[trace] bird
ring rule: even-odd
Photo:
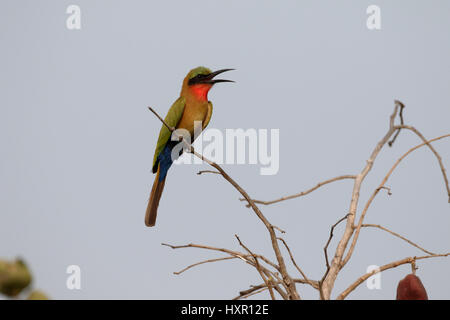
[[[165,124],[161,127],[153,159],[152,172],[157,174],[156,175],[151,191],[145,215],[145,226],[150,227],[155,226],[158,207],[165,184],[168,171],[174,161],[181,155],[182,151],[180,153],[176,152],[172,156],[172,151],[179,141],[172,141],[171,137],[172,133],[166,125],[175,129],[186,129],[190,134],[193,141],[194,139],[194,122],[199,121],[203,122],[201,130],[204,130],[209,123],[212,115],[213,107],[212,103],[208,99],[208,93],[214,84],[222,82],[235,82],[231,80],[219,79],[214,79],[217,75],[235,69],[221,69],[213,72],[205,67],[201,66],[190,70],[183,81],[179,98],[173,103],[164,120]]]

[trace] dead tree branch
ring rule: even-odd
[[[405,107],[403,103],[398,100],[394,100],[396,101],[394,102],[400,106],[399,116],[401,125],[404,125],[403,111]],[[392,147],[393,144],[397,138],[401,130],[401,128],[398,128],[394,136],[391,141],[388,142],[389,147]]]
[[[271,282],[272,279],[271,278],[267,279],[264,274],[258,261],[258,259],[254,253],[247,247],[245,246],[237,235],[235,235],[235,236],[239,243],[253,258],[255,265],[255,267],[258,272],[263,280],[269,291],[272,300],[275,300],[275,298],[272,287]]]
[[[424,259],[442,257],[446,257],[450,255],[450,251],[449,253],[441,254],[430,255],[418,257],[409,257],[404,259],[389,263],[380,267],[380,268],[374,270],[360,277],[354,282],[337,297],[337,300],[343,300],[354,290],[362,283],[366,280],[371,276],[377,273],[390,269],[406,264],[414,264],[415,267],[415,261]]]
[[[305,282],[309,284],[314,287],[315,287],[314,282],[308,279],[308,278],[304,272],[302,270],[297,264],[295,260],[289,247],[286,242],[283,238],[279,237],[278,240],[282,241],[291,259],[291,261],[303,278]]]
[[[240,291],[238,296],[234,297],[232,300],[237,300],[241,299],[246,298],[254,293],[255,294],[265,291],[261,289],[263,289],[267,290],[267,287],[265,283],[262,284],[249,286],[251,287],[250,288],[245,290]],[[315,289],[319,289],[319,285],[317,281],[310,280],[306,281],[304,279],[292,278],[295,283],[312,285]],[[278,282],[275,282],[275,284],[280,284],[279,280]]]
[[[450,133],[427,141],[412,148],[402,155],[395,163],[391,168],[380,184],[375,190],[367,202],[362,212],[359,220],[358,225],[355,230],[354,236],[349,250],[345,258],[342,262],[341,268],[348,262],[352,255],[354,251],[360,232],[364,219],[369,208],[376,196],[383,187],[393,172],[398,166],[401,161],[414,151],[432,142],[445,138],[450,137]]]
[[[221,248],[204,245],[198,244],[194,244],[192,243],[184,245],[179,245],[177,246],[164,243],[160,245],[167,246],[173,249],[188,248],[197,248],[226,253],[232,256],[240,259],[246,262],[249,261],[244,257],[248,256],[248,255],[238,251],[230,250],[225,248]],[[262,260],[270,266],[278,270],[278,266],[274,263],[265,257],[261,255],[256,255],[258,258]]]
[[[269,205],[287,200],[288,200],[304,196],[310,193],[327,184],[337,181],[347,179],[354,179],[357,177],[354,175],[343,175],[341,176],[335,177],[318,183],[318,184],[311,188],[305,191],[303,191],[299,193],[288,196],[282,197],[281,198],[269,201],[256,200],[252,200],[255,201],[253,202],[258,204]],[[246,201],[246,199],[240,197],[240,201]],[[249,203],[248,205],[247,203],[246,207],[250,207]]]
[[[434,139],[412,149],[397,162],[392,169],[381,185],[377,188],[367,204],[361,215],[357,228],[355,229],[354,225],[360,194],[361,187],[364,180],[372,168],[375,160],[383,147],[389,140],[396,131],[400,128],[395,125],[395,119],[400,109],[405,108],[401,102],[396,100],[394,110],[390,117],[389,126],[388,131],[378,143],[367,161],[366,165],[360,173],[355,178],[349,213],[345,230],[337,246],[333,260],[324,280],[322,284],[323,299],[329,299],[336,279],[338,274],[351,257],[358,238],[361,227],[365,214],[373,199],[384,186],[387,179],[400,161],[410,153],[421,146],[440,139],[444,138],[444,136]],[[350,248],[344,259],[344,255],[348,244],[353,235],[353,240]],[[401,120],[403,121],[403,115]]]
[[[172,272],[176,275],[179,275],[184,272],[196,266],[203,264],[210,263],[227,260],[239,258],[236,256],[227,256],[229,257],[225,257],[213,259],[204,260],[190,265],[177,272]],[[248,257],[243,257],[246,258]]]
[[[435,253],[429,251],[420,246],[408,239],[395,232],[392,231],[380,225],[376,224],[362,224],[361,226],[362,228],[367,227],[377,228],[387,232],[401,239],[420,250],[427,254],[431,255],[435,255]]]
[[[427,146],[432,152],[435,156],[438,161],[443,177],[445,186],[447,191],[448,199],[449,204],[450,202],[450,189],[449,182],[448,178],[446,174],[446,170],[442,160],[442,158],[438,152],[435,149],[427,140],[415,127],[407,125],[403,125],[399,126],[396,127],[400,128],[403,128],[411,131],[415,133]]]
[[[330,267],[327,250],[330,243],[333,237],[334,233],[334,229],[343,221],[348,218],[349,214],[347,214],[342,218],[338,220],[335,224],[331,226],[330,230],[330,234],[325,246],[324,247],[323,251],[324,251],[325,260],[326,264],[326,271],[323,276],[321,280],[319,282],[319,290],[321,299],[324,299],[323,291],[322,289],[322,285],[324,280],[328,274]]]
[[[185,271],[191,268],[202,264],[225,260],[225,259],[238,258],[251,266],[256,268],[256,260],[252,259],[252,255],[248,254],[245,254],[241,252],[224,248],[221,248],[192,243],[184,245],[173,245],[162,243],[162,245],[167,246],[173,249],[192,248],[197,248],[220,252],[226,253],[230,256],[227,257],[207,260],[192,264],[186,267],[178,272],[174,272],[174,274],[180,274]],[[261,271],[268,277],[273,279],[277,279],[277,282],[272,286],[283,298],[287,300],[288,296],[278,285],[278,283],[284,284],[282,280],[278,277],[277,273],[268,269],[260,264],[258,266]],[[261,255],[257,254],[252,254],[257,258],[263,261],[268,265],[278,271],[278,266],[265,257]]]

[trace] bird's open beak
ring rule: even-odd
[[[212,79],[216,76],[224,72],[230,71],[235,69],[222,69],[211,73],[210,74],[205,76],[204,78],[200,80],[200,83],[204,83],[213,84],[221,82],[235,82],[231,80],[219,79]]]

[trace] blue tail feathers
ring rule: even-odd
[[[160,170],[159,177],[159,181],[160,181],[164,180],[166,176],[169,169],[173,163],[174,160],[178,159],[179,155],[180,157],[182,153],[182,151],[172,159],[172,151],[175,146],[180,142],[176,141],[173,141],[169,140],[165,146],[162,152],[158,155],[157,160],[159,162]]]

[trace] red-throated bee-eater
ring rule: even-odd
[[[204,67],[197,67],[188,73],[183,82],[180,97],[173,104],[169,110],[164,120],[168,126],[177,129],[185,129],[190,133],[191,139],[195,139],[194,134],[194,122],[201,121],[202,125],[201,131],[205,128],[210,121],[213,107],[207,96],[209,91],[215,83],[224,82],[234,82],[230,80],[214,79],[218,74],[234,69],[223,69],[213,72],[209,69]],[[166,179],[167,173],[173,162],[180,155],[176,152],[175,159],[172,154],[172,150],[179,141],[171,141],[171,131],[163,124],[160,131],[153,160],[153,165],[152,170],[156,175],[150,195],[145,218],[145,224],[150,227],[155,225],[157,214],[157,210]]]

